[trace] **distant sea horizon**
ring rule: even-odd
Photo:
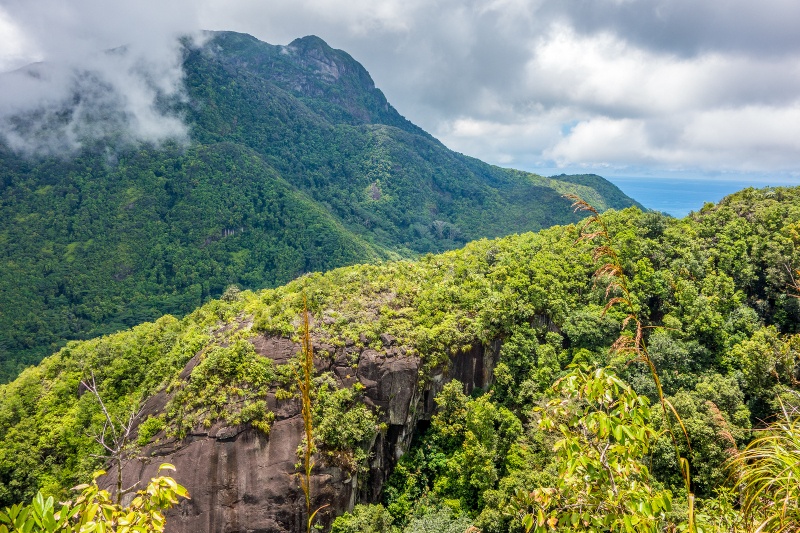
[[[706,202],[716,203],[726,196],[749,187],[757,188],[800,185],[800,181],[794,184],[780,181],[773,183],[741,179],[736,180],[689,178],[634,177],[603,176],[609,181],[621,189],[624,193],[649,209],[663,212],[677,218],[683,218],[691,212],[700,210]]]

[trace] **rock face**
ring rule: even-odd
[[[188,489],[192,498],[169,512],[167,522],[170,533],[258,533],[299,533],[305,530],[305,502],[296,473],[297,451],[304,434],[299,401],[279,401],[270,393],[268,405],[276,415],[269,436],[247,426],[215,426],[204,432],[192,433],[182,440],[167,440],[143,450],[148,459],[126,464],[123,470],[123,485],[128,486],[156,475],[160,463],[172,463],[176,468],[175,478]],[[433,398],[447,381],[456,378],[465,384],[466,392],[489,385],[500,344],[486,348],[479,346],[453,357],[450,366],[434,372],[423,386],[420,382],[421,362],[387,335],[381,351],[368,348],[315,346],[317,370],[333,372],[340,386],[351,386],[358,380],[365,388],[364,403],[377,408],[387,429],[375,437],[370,449],[369,472],[358,477],[340,468],[318,463],[312,477],[313,508],[321,507],[318,521],[327,527],[335,517],[350,509],[357,503],[378,502],[384,484],[398,459],[407,449],[420,421],[429,420],[434,411]],[[257,352],[281,365],[298,352],[299,346],[286,339],[261,336],[252,341]],[[167,394],[158,394],[145,404],[145,414],[161,412],[168,399]],[[193,359],[184,371],[187,376],[196,363]]]

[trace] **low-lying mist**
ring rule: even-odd
[[[17,152],[32,155],[68,154],[97,141],[112,141],[116,144],[142,141],[159,144],[167,140],[187,141],[188,129],[177,110],[177,104],[185,100],[182,61],[185,46],[192,46],[202,40],[190,2],[179,1],[166,5],[146,0],[128,9],[94,0],[79,0],[66,4],[52,0],[9,0],[0,7],[0,17],[13,31],[7,36],[10,41],[20,40],[27,54],[10,67],[17,69],[0,74],[0,140]]]

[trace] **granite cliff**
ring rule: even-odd
[[[219,422],[209,429],[195,428],[184,439],[168,438],[163,433],[154,437],[160,443],[144,447],[137,459],[126,462],[123,472],[123,487],[132,486],[155,475],[159,465],[166,462],[176,466],[176,480],[189,489],[192,498],[167,514],[172,533],[194,533],[200,531],[227,533],[296,533],[305,530],[304,497],[298,482],[297,451],[305,434],[298,399],[278,400],[274,392],[268,392],[267,403],[275,417],[268,435],[247,425],[230,426]],[[315,345],[317,372],[330,372],[341,389],[359,383],[364,387],[363,402],[380,415],[381,428],[366,446],[369,461],[355,472],[318,456],[312,482],[313,508],[324,506],[318,515],[320,524],[329,526],[333,518],[361,503],[375,503],[380,501],[384,485],[397,461],[408,448],[418,427],[428,424],[435,408],[433,399],[447,381],[455,378],[464,384],[467,392],[490,386],[493,367],[499,354],[499,343],[476,347],[453,356],[452,360],[436,369],[423,379],[421,358],[411,354],[390,334],[382,334],[380,350],[356,346],[353,342],[337,348],[324,344]],[[260,335],[251,339],[257,353],[279,365],[285,364],[300,351],[300,345],[286,338]],[[141,419],[164,412],[169,396],[162,392],[149,399],[144,406]],[[188,377],[200,357],[195,355],[185,367],[181,376]],[[111,475],[105,485],[113,491]]]

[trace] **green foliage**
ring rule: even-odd
[[[497,401],[513,408],[529,405],[542,397],[545,390],[547,390],[561,371],[567,353],[562,349],[563,338],[554,332],[543,333],[527,323],[514,328],[500,349],[500,360],[494,370],[495,384],[493,388]],[[580,338],[583,334],[573,329],[565,329],[570,338]],[[584,345],[576,341],[576,348]]]
[[[315,439],[320,443],[320,452],[332,463],[354,473],[359,467],[364,468],[367,457],[366,447],[370,445],[379,428],[378,418],[361,400],[363,387],[359,382],[353,388],[337,388],[332,378],[328,379],[323,378],[317,389],[313,404],[314,426]]]
[[[331,533],[399,533],[399,529],[393,526],[393,521],[392,517],[382,505],[366,505],[360,504],[355,506],[352,511],[336,518],[332,524]]]
[[[678,443],[681,456],[687,458],[691,467],[693,490],[701,497],[711,497],[718,488],[723,486],[730,475],[724,464],[735,450],[749,440],[751,427],[750,412],[744,403],[742,393],[735,378],[731,376],[727,377],[717,374],[704,375],[692,390],[681,390],[669,398],[670,403],[681,417],[682,429],[686,431],[691,447],[681,438]],[[678,492],[683,484],[675,457],[673,444],[667,434],[662,436],[652,449],[652,468],[662,482]],[[663,413],[659,412],[654,414],[654,427],[665,427]]]
[[[591,244],[580,242],[574,225],[498,239],[474,241],[460,250],[408,260],[341,268],[322,274],[309,274],[280,288],[228,294],[181,320],[169,316],[116,335],[72,344],[0,389],[0,504],[29,500],[37,491],[64,500],[65,490],[98,467],[91,435],[102,426],[103,417],[90,397],[80,396],[79,383],[92,371],[113,415],[125,415],[161,389],[183,395],[180,408],[195,422],[268,423],[262,391],[294,382],[291,365],[272,367],[253,353],[248,338],[262,333],[297,338],[306,292],[315,345],[384,349],[380,334],[396,337],[396,351],[421,358],[420,386],[438,390],[430,376],[467,350],[481,350],[498,362],[486,393],[465,394],[461,384],[447,384],[437,400],[438,408],[429,427],[402,456],[384,492],[384,504],[400,529],[417,517],[447,509],[455,516],[467,515],[483,533],[520,532],[516,494],[558,487],[561,462],[552,445],[564,435],[539,430],[532,409],[543,402],[548,385],[567,374],[569,362],[612,368],[639,395],[655,404],[659,396],[649,369],[628,354],[608,352],[627,314],[615,306],[603,313],[606,286],[591,279],[596,268]],[[676,220],[632,209],[602,215],[619,253],[619,265],[629,282],[631,308],[638,312],[651,361],[660,375],[664,395],[681,415],[693,448],[679,444],[681,456],[690,459],[699,530],[717,511],[736,523],[738,514],[719,486],[728,478],[723,464],[731,449],[747,445],[752,429],[780,414],[780,403],[797,393],[797,339],[791,305],[780,296],[791,290],[790,267],[800,264],[798,188],[741,192],[686,219]],[[358,388],[336,389],[324,375],[313,383],[321,405],[314,415],[322,451],[329,442],[329,458],[359,464],[387,414],[364,408]],[[665,488],[674,492],[673,512],[664,516],[665,527],[678,527],[676,518],[687,504],[671,439],[663,433],[648,443],[649,488],[656,494]],[[156,438],[159,421],[142,420],[139,438]],[[660,431],[667,420],[655,408],[648,424]],[[180,421],[164,413],[164,430],[178,429]],[[248,399],[225,410],[221,398]],[[564,405],[584,410],[589,404],[568,402]],[[390,183],[379,177],[383,192]]]
[[[437,406],[437,411],[432,420],[432,425],[443,448],[448,450],[457,448],[462,443],[466,430],[466,421],[468,412],[469,398],[463,393],[463,384],[453,379],[445,385],[435,399]]]
[[[216,33],[205,47],[184,49],[186,99],[172,110],[191,125],[189,145],[129,145],[109,137],[68,156],[23,157],[0,143],[0,243],[4,251],[0,281],[0,383],[6,382],[71,339],[85,339],[118,331],[166,314],[183,315],[235,284],[250,289],[279,286],[303,274],[352,264],[453,249],[473,239],[533,230],[578,220],[560,196],[565,190],[593,197],[601,208],[636,205],[609,182],[595,176],[588,179],[547,178],[495,167],[453,152],[399,115],[356,61],[315,38],[301,39],[292,44],[293,54],[240,33]],[[321,74],[315,66],[321,56],[339,67],[335,80]]]
[[[455,380],[446,384],[436,399],[438,409],[431,422],[431,428],[414,449],[400,460],[386,490],[386,499],[389,511],[403,523],[417,510],[421,498],[430,498],[433,504],[443,505],[462,513],[478,511],[485,506],[487,494],[490,498],[502,475],[506,473],[508,457],[515,455],[513,449],[523,430],[520,420],[508,409],[493,402],[489,394],[469,399],[463,392],[463,385]]]
[[[465,533],[473,522],[465,515],[454,516],[451,510],[444,508],[427,509],[410,520],[408,524],[402,529],[395,526],[391,514],[381,505],[365,505],[359,504],[354,507],[353,511],[336,518],[333,523],[331,533]]]
[[[496,405],[487,394],[466,402],[463,423],[463,431],[460,437],[460,445],[446,463],[444,477],[434,483],[434,492],[443,498],[460,500],[458,507],[464,510],[476,510],[484,507],[484,494],[494,488],[503,472],[504,461],[512,445],[522,433],[522,425],[515,415],[504,407]],[[442,420],[435,418],[433,422],[434,430],[442,431]]]
[[[671,492],[656,490],[644,461],[658,433],[650,424],[649,399],[637,394],[611,371],[604,369],[592,369],[578,366],[554,384],[553,388],[558,397],[550,402],[539,423],[542,430],[556,432],[560,437],[554,445],[559,467],[559,482],[553,487],[538,488],[529,494],[520,494],[521,503],[534,509],[522,519],[527,531],[544,532],[554,528],[565,531],[621,531],[654,532],[658,530],[671,506]]]
[[[74,489],[83,491],[74,500],[62,503],[57,507],[52,496],[45,498],[40,491],[29,505],[17,504],[0,511],[0,533],[29,533],[33,531],[44,533],[81,533],[91,531],[112,531],[120,533],[138,533],[163,532],[166,524],[163,512],[178,503],[180,498],[189,498],[187,490],[168,476],[160,476],[151,480],[145,489],[138,491],[130,503],[125,506],[115,503],[107,491],[99,489],[94,479],[91,484],[78,486]],[[166,469],[174,469],[170,464],[162,464],[159,471]],[[103,473],[97,472],[95,478]]]
[[[277,378],[272,361],[256,354],[252,344],[244,339],[238,339],[230,346],[214,346],[200,354],[200,361],[192,371],[187,380],[174,385],[177,389],[166,408],[166,416],[170,426],[170,432],[182,438],[191,430],[199,426],[209,428],[220,419],[230,425],[250,424],[268,434],[274,414],[267,410],[266,397],[269,386]]]
[[[439,509],[439,510],[413,518],[403,530],[403,533],[463,533],[468,530],[471,524],[471,520],[467,517],[462,515],[454,517],[452,512],[448,509]]]
[[[724,356],[723,363],[741,379],[744,391],[757,413],[762,417],[767,413],[775,411],[774,399],[783,387],[796,385],[800,374],[800,336],[796,335],[782,339],[774,326],[757,329],[750,338],[746,338],[731,348]],[[765,400],[773,405],[762,405]]]
[[[741,533],[748,532],[752,528],[747,528],[747,519],[739,508],[736,490],[726,486],[721,486],[716,489],[714,498],[705,499],[696,515],[697,521],[697,532],[702,533]]]
[[[138,429],[138,436],[136,442],[138,446],[146,446],[154,436],[167,427],[163,416],[159,415],[160,416],[149,416],[145,421],[141,423]]]
[[[168,313],[185,314],[234,283],[256,288],[284,283],[307,271],[327,269],[359,261],[370,261],[386,255],[348,231],[322,207],[295,190],[268,165],[244,148],[231,145],[192,146],[187,152],[176,146],[159,151],[148,148],[119,154],[116,166],[106,167],[104,154],[86,153],[73,162],[42,162],[30,173],[14,177],[15,186],[3,190],[0,224],[11,244],[6,247],[9,260],[0,279],[0,304],[10,312],[0,315],[0,348],[3,354],[2,380],[12,377],[10,364],[35,362],[70,338],[86,338],[123,329]],[[41,196],[34,191],[44,183],[52,183],[52,194]],[[125,191],[137,191],[132,199]]]

